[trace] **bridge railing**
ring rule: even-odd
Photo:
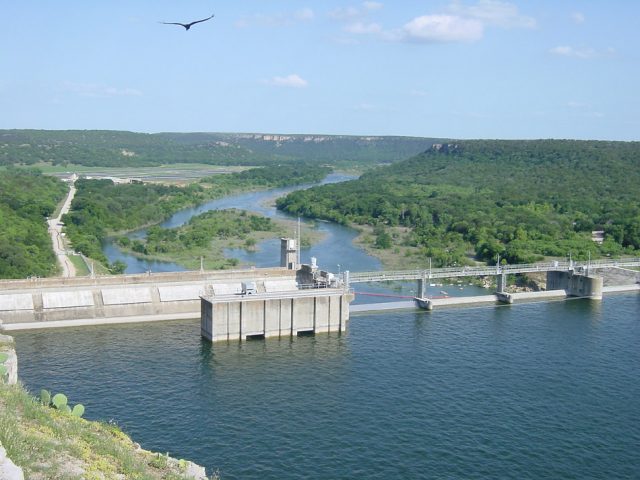
[[[417,270],[356,272],[349,272],[349,283],[361,283],[383,281],[391,281],[446,278],[451,277],[478,276],[540,272],[545,272],[553,270],[566,271],[574,269],[593,269],[626,266],[640,266],[640,257],[631,257],[616,259],[605,259],[586,261],[555,261],[526,264],[483,266],[446,267],[427,270],[423,269]]]

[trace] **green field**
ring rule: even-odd
[[[91,167],[73,164],[63,165],[53,165],[49,163],[40,163],[32,166],[37,168],[47,175],[51,175],[61,178],[68,178],[74,173],[80,176],[88,176],[96,178],[114,177],[119,178],[131,178],[146,181],[155,181],[173,183],[179,183],[187,181],[194,181],[212,175],[233,173],[245,170],[250,167],[238,166],[218,166],[202,164],[172,164],[150,167]]]

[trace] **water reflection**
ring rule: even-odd
[[[337,366],[342,364],[343,357],[349,354],[349,346],[346,333],[331,332],[308,336],[299,336],[293,337],[287,336],[240,342],[236,341],[211,343],[205,340],[200,341],[201,370],[215,376],[230,372],[237,376],[239,372],[250,372],[261,371],[266,363],[269,369],[279,371],[279,375],[286,375],[305,368],[309,368],[316,363],[333,363]]]

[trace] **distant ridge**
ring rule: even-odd
[[[431,138],[392,136],[312,135],[306,134],[250,133],[214,133],[204,132],[182,133],[165,132],[152,134],[123,131],[97,130],[0,130],[0,165],[22,164],[26,165],[47,162],[58,164],[72,163],[90,166],[147,166],[176,163],[202,163],[220,165],[264,165],[276,163],[308,162],[347,166],[351,165],[368,166],[391,163],[411,157],[427,149],[440,140]]]

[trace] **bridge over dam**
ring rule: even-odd
[[[640,258],[578,262],[553,262],[523,265],[478,266],[405,271],[345,272],[339,275],[319,269],[313,260],[311,265],[298,265],[294,240],[283,238],[280,267],[230,270],[159,273],[88,277],[47,278],[0,281],[0,329],[7,330],[200,318],[202,335],[212,341],[336,331],[345,331],[351,309],[362,310],[362,306],[349,307],[354,297],[351,286],[358,283],[394,281],[418,281],[419,293],[411,305],[429,309],[450,304],[464,304],[473,301],[469,298],[437,300],[425,297],[426,286],[434,279],[479,276],[494,276],[498,277],[496,300],[511,303],[516,297],[504,291],[509,274],[547,272],[547,289],[568,295],[598,299],[604,293],[602,278],[593,273],[605,268],[640,267]],[[369,305],[369,310],[390,308],[389,304]]]
[[[547,291],[564,290],[567,296],[584,297],[594,299],[601,299],[603,291],[603,278],[595,273],[601,270],[615,268],[640,267],[640,257],[597,260],[583,262],[575,261],[556,261],[528,264],[450,267],[429,269],[397,271],[345,272],[345,283],[349,285],[360,283],[392,281],[409,281],[414,280],[418,282],[418,294],[416,300],[426,300],[420,304],[425,308],[429,308],[426,296],[426,286],[434,279],[469,277],[482,277],[493,276],[497,277],[496,286],[498,300],[508,303],[512,303],[514,296],[506,292],[508,276],[517,274],[546,273],[547,279]]]

